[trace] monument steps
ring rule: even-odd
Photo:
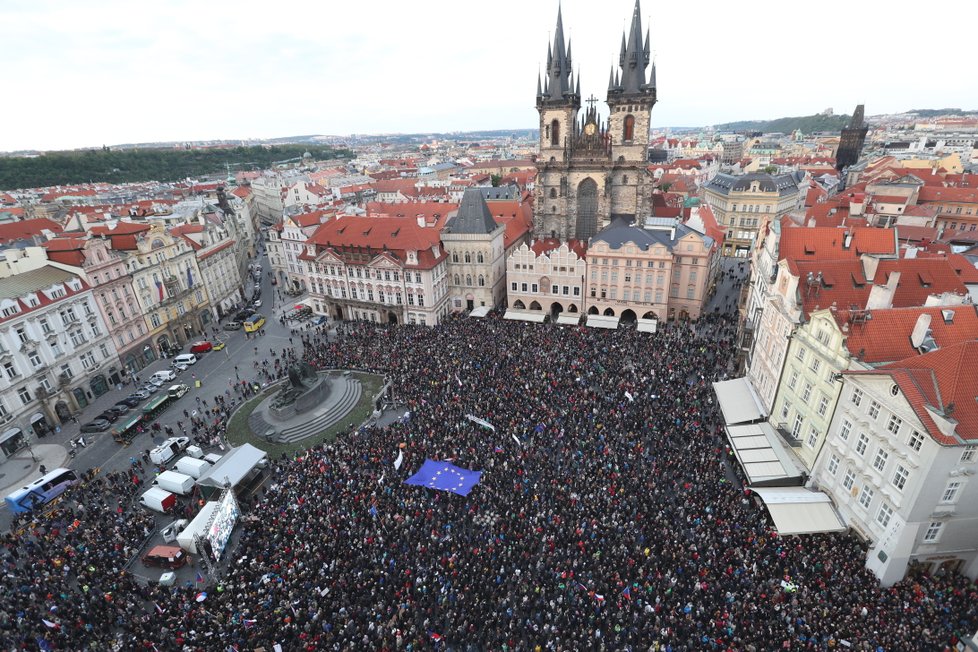
[[[321,431],[328,429],[344,418],[358,402],[362,393],[361,383],[355,379],[348,379],[344,386],[341,398],[322,414],[317,416],[302,424],[281,430],[276,437],[277,442],[290,443],[297,441]]]

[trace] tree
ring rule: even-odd
[[[491,182],[492,187],[499,187],[502,179],[502,176],[498,174],[490,174]]]

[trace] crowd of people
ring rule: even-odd
[[[865,546],[847,533],[780,538],[728,454],[710,384],[729,372],[736,323],[726,316],[711,315],[694,324],[662,324],[657,334],[511,323],[498,318],[452,320],[438,327],[345,324],[342,338],[330,339],[320,330],[302,331],[300,347],[270,352],[269,378],[299,358],[317,367],[359,369],[381,373],[390,381],[389,398],[404,408],[392,424],[360,427],[331,443],[273,463],[263,495],[243,521],[225,575],[209,579],[206,596],[198,588],[137,585],[119,566],[141,539],[140,523],[121,522],[99,479],[72,493],[58,527],[6,536],[0,646],[5,649],[95,650],[116,636],[119,649],[152,651],[301,650],[870,650],[942,650],[978,626],[978,590],[960,575],[917,575],[884,589],[864,567]],[[429,458],[484,472],[468,496],[403,484]],[[54,566],[49,557],[56,549],[82,562]]]

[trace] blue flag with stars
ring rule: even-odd
[[[462,468],[448,462],[426,459],[419,471],[407,479],[404,483],[448,491],[464,496],[468,495],[474,486],[479,483],[482,473],[481,471],[473,471]]]

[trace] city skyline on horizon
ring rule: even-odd
[[[9,88],[38,93],[10,103],[0,134],[0,151],[71,149],[135,143],[268,139],[302,135],[444,133],[538,128],[534,91],[556,23],[558,2],[524,5],[502,0],[491,13],[463,10],[445,0],[426,2],[424,11],[403,3],[385,6],[386,21],[374,21],[367,6],[307,7],[289,0],[275,7],[281,21],[260,19],[270,13],[259,3],[191,5],[133,7],[118,0],[99,2],[100,11],[43,1],[18,0],[0,9],[0,26]],[[870,8],[830,0],[808,26],[784,23],[774,0],[757,0],[753,10],[707,3],[711,21],[691,22],[674,7],[645,1],[641,7],[643,30],[649,28],[661,99],[652,112],[652,129],[698,127],[735,121],[811,115],[830,107],[838,114],[849,114],[857,104],[865,104],[869,115],[942,107],[978,108],[978,87],[962,84],[954,68],[913,52],[891,53],[892,65],[881,65],[880,39],[864,36],[871,25],[876,34],[897,34],[906,27],[901,5],[879,16]],[[609,70],[617,62],[621,36],[631,17],[634,0],[621,0],[599,10],[582,0],[565,0],[561,6],[565,33],[573,50],[572,64],[584,96],[597,95],[603,108]],[[779,43],[795,42],[811,34],[812,47],[798,47],[798,56],[778,51]],[[921,33],[939,29],[938,17],[915,16],[914,29]],[[978,17],[978,9],[960,0],[950,11],[964,20]],[[721,49],[745,59],[732,64]],[[844,50],[852,72],[842,73]]]

